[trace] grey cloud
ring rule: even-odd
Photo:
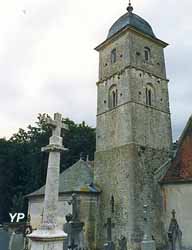
[[[83,79],[74,79],[72,76],[71,79],[62,79],[54,78],[50,79],[46,82],[41,90],[41,93],[44,97],[45,104],[54,106],[55,112],[57,109],[63,112],[66,116],[70,117],[75,120],[80,122],[80,121],[84,120],[88,122],[93,126],[95,126],[96,106],[96,88],[94,82],[88,82],[87,80],[83,81]]]
[[[31,8],[26,8],[26,15],[23,15],[20,23],[15,31],[9,31],[5,38],[6,44],[3,55],[0,58],[0,85],[1,89],[0,98],[1,113],[8,117],[10,122],[12,119],[20,124],[26,122],[30,123],[39,112],[44,112],[51,113],[57,111],[61,112],[66,116],[79,122],[85,120],[95,126],[96,102],[96,89],[95,84],[98,73],[98,58],[96,54],[90,53],[90,50],[105,39],[109,28],[118,17],[125,12],[127,3],[118,3],[115,1],[105,0],[107,1],[99,0],[93,3],[90,1],[82,1],[80,4],[73,0],[64,1],[58,0],[56,5],[55,0],[51,0],[39,5],[37,9]],[[148,20],[152,26],[157,37],[171,44],[165,51],[167,70],[167,75],[170,80],[169,88],[170,90],[170,101],[172,116],[172,123],[174,139],[178,137],[183,129],[188,118],[191,114],[192,101],[191,74],[192,42],[192,18],[191,14],[192,2],[187,0],[183,0],[181,5],[175,0],[167,0],[165,3],[160,0],[147,0],[144,2],[140,0],[133,1],[134,8],[134,12]],[[63,65],[62,77],[47,72],[47,78],[42,80],[40,88],[35,96],[28,98],[25,88],[25,79],[21,79],[24,70],[30,70],[34,62],[34,54],[38,45],[54,27],[58,27],[60,19],[62,20],[62,28],[60,25],[60,32],[70,39],[70,34],[65,33],[65,16],[76,16],[81,21],[81,25],[86,22],[86,27],[81,27],[84,33],[86,28],[89,33],[90,45],[84,50],[85,57],[80,60],[86,60],[93,65],[94,69],[86,68],[86,72],[83,77],[77,74],[74,67],[74,74],[66,77],[63,73],[68,65]],[[66,23],[70,26],[71,32],[75,32],[75,28],[80,28],[77,23]],[[77,38],[77,46],[81,51],[81,43],[84,43],[84,37]],[[71,56],[76,60],[76,55],[73,48],[69,48],[71,51]],[[33,74],[38,76],[38,72],[34,71]],[[66,49],[64,43],[62,49]],[[5,124],[9,128],[9,123]],[[99,8],[102,4],[103,8]],[[87,24],[89,20],[89,27]],[[13,108],[15,112],[13,115]],[[75,65],[71,64],[70,67]]]

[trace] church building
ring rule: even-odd
[[[99,78],[97,84],[97,113],[96,148],[94,164],[81,160],[60,175],[60,196],[58,213],[59,217],[59,223],[62,229],[65,221],[65,216],[71,211],[71,207],[68,203],[72,194],[76,193],[80,199],[80,218],[85,223],[84,230],[85,245],[87,249],[103,249],[105,244],[108,240],[106,225],[110,220],[111,226],[111,235],[115,248],[119,250],[132,249],[140,249],[144,234],[144,219],[143,206],[148,205],[151,230],[157,249],[165,249],[168,244],[168,233],[173,209],[182,234],[182,246],[186,249],[192,249],[190,232],[192,231],[191,218],[192,204],[191,200],[192,190],[192,118],[190,118],[178,142],[173,144],[172,135],[168,87],[169,81],[166,74],[164,51],[168,44],[156,36],[150,24],[145,20],[134,13],[130,2],[126,13],[117,20],[110,28],[106,39],[95,48],[99,55]],[[37,227],[41,220],[44,186],[42,188],[27,196],[29,200],[29,212],[33,229]],[[123,249],[121,243],[122,239],[126,242]]]

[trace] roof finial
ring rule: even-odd
[[[131,4],[131,0],[129,0],[129,4],[127,8],[127,10],[130,14],[131,12],[132,14],[133,8]]]
[[[83,152],[81,152],[80,155],[80,160],[83,160]]]
[[[87,155],[86,160],[88,163],[89,161],[89,155]]]

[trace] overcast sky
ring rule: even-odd
[[[92,49],[105,39],[110,26],[126,11],[128,1],[123,0],[28,0],[0,0],[0,129],[0,137],[8,137],[18,131],[19,127],[23,128],[35,122],[38,113],[47,113],[51,115],[55,112],[61,112],[64,116],[79,122],[85,120],[90,126],[95,126],[96,104],[96,82],[98,78],[98,53]],[[157,37],[169,43],[169,47],[165,50],[167,73],[169,79],[170,101],[172,117],[172,123],[174,138],[179,136],[192,112],[192,85],[191,81],[192,67],[192,17],[191,13],[192,1],[186,0],[179,1],[175,0],[132,0],[134,12],[149,21]]]

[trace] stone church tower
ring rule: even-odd
[[[154,173],[168,158],[170,153],[172,141],[168,91],[168,82],[166,74],[164,55],[164,49],[168,44],[157,38],[154,33],[150,25],[144,19],[133,13],[133,9],[130,3],[127,9],[127,13],[118,19],[109,30],[107,39],[96,48],[99,53],[99,80],[97,83],[98,92],[97,115],[97,142],[95,160],[95,184],[101,188],[102,192],[100,197],[96,229],[96,248],[101,249],[107,240],[107,233],[106,222],[109,217],[112,222],[112,238],[115,244],[116,249],[120,249],[119,244],[119,240],[123,235],[127,241],[127,247],[130,249],[138,249],[143,236],[143,205],[146,204],[150,206],[150,212],[152,229],[153,235],[157,243],[157,247],[160,248],[166,243],[166,237],[162,221],[162,202],[159,185],[154,177]]]

